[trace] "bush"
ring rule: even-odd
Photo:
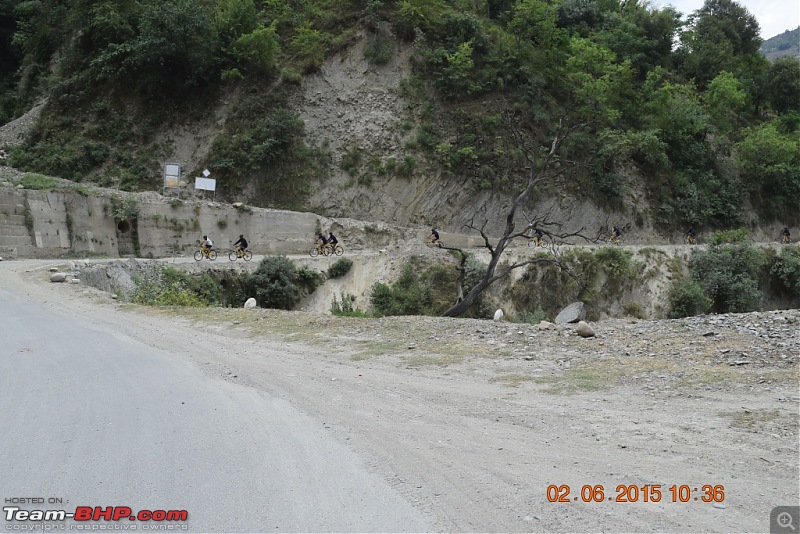
[[[452,300],[455,294],[455,283],[456,271],[449,266],[437,265],[423,270],[417,258],[413,258],[405,266],[400,277],[392,287],[378,282],[372,287],[371,300],[374,311],[376,315],[438,315],[442,313],[452,304]]]
[[[374,35],[369,35],[364,51],[365,57],[372,63],[378,65],[384,65],[388,63],[394,54],[394,43],[388,28],[382,24]]]
[[[328,274],[329,278],[339,278],[345,276],[349,272],[351,268],[353,263],[351,259],[345,258],[341,258],[333,263],[328,270]]]
[[[740,229],[722,231],[713,233],[710,242],[711,246],[717,246],[723,244],[730,244],[743,243],[748,239],[749,231],[745,228],[738,228]]]
[[[369,317],[369,314],[361,310],[355,306],[356,296],[351,294],[347,294],[341,293],[341,301],[337,300],[336,296],[333,297],[330,311],[334,315],[338,316],[357,317]]]
[[[626,315],[639,319],[645,319],[646,315],[640,304],[637,302],[628,302],[622,307]]]
[[[131,301],[137,304],[157,306],[178,306],[201,307],[219,303],[222,289],[218,282],[214,278],[207,274],[197,277],[170,267],[155,267],[144,271],[141,275],[134,279],[135,287],[131,295]]]
[[[689,279],[685,279],[673,285],[668,298],[670,306],[669,318],[679,318],[707,313],[713,303],[705,294],[701,285],[696,281]]]
[[[122,198],[114,194],[111,198],[114,219],[118,221],[131,220],[137,218],[140,210],[140,205],[138,199],[132,196],[126,196]]]
[[[723,247],[713,247],[707,251],[695,252],[691,258],[689,267],[693,277],[703,287],[704,293],[713,301],[713,311],[720,313],[737,313],[757,310],[760,306],[761,296],[758,285],[758,275],[765,262],[765,256],[763,252],[754,248],[747,243]]]
[[[630,252],[614,247],[602,247],[594,253],[595,257],[599,262],[602,269],[610,279],[619,280],[631,276],[635,274],[633,263],[631,260],[632,256]]]
[[[792,296],[800,298],[800,247],[795,246],[784,248],[770,270],[770,275],[777,278],[783,288]]]
[[[522,323],[537,324],[543,321],[548,321],[549,318],[546,312],[540,307],[532,312],[527,310],[521,310],[512,318],[512,322]]]
[[[29,174],[21,177],[20,183],[25,189],[40,190],[46,190],[53,189],[57,183],[55,178],[50,177],[37,174]]]
[[[254,273],[244,277],[241,284],[240,301],[253,296],[261,307],[291,310],[301,298],[312,292],[320,284],[320,275],[314,271],[307,269],[297,269],[292,261],[284,256],[270,256],[263,259]]]

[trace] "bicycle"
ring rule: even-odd
[[[784,244],[789,244],[790,242],[790,236],[785,234],[784,233],[781,237],[781,243]]]
[[[431,237],[428,237],[426,241],[426,245],[429,246],[435,246],[441,248],[443,245],[442,241]]]
[[[252,252],[249,250],[243,250],[237,246],[233,251],[229,252],[228,257],[230,261],[236,261],[237,258],[241,258],[245,261],[250,261],[253,256]]]
[[[684,244],[691,245],[696,245],[697,241],[695,237],[689,234],[685,234],[684,237]]]
[[[543,248],[547,247],[547,245],[543,239],[537,236],[534,236],[529,239],[527,246],[533,248],[541,247]]]
[[[321,255],[326,256],[326,251],[321,244],[316,244],[310,251],[309,253],[312,258]]]
[[[332,254],[339,256],[343,255],[344,251],[343,247],[337,243],[336,245],[330,244],[326,244],[324,247],[326,256]]]
[[[199,248],[194,254],[194,259],[197,261],[201,261],[204,257],[210,261],[214,261],[217,257],[217,251],[213,249]]]
[[[610,243],[616,245],[621,245],[622,241],[621,242],[621,237],[619,237],[613,234],[611,234],[610,237]]]

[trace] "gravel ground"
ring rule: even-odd
[[[193,362],[210,375],[288,400],[362,457],[366,466],[389,481],[441,531],[542,532],[767,532],[772,507],[799,504],[798,429],[800,398],[800,310],[657,321],[613,320],[592,323],[596,337],[580,338],[569,325],[545,330],[527,324],[423,317],[367,319],[270,310],[143,308],[115,303],[107,294],[76,284],[50,284],[42,261],[0,263],[0,286],[12,286],[33,298],[128,333],[146,332],[146,342]],[[593,486],[587,497],[598,497],[598,485],[604,486],[602,502],[583,502],[582,487]],[[688,502],[673,502],[673,493],[684,484],[690,491]],[[569,485],[568,502],[550,502],[549,496],[564,495]],[[703,502],[705,484],[717,502]],[[662,499],[644,499],[660,488]]]

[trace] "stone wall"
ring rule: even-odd
[[[117,241],[114,222],[105,207],[109,203],[108,199],[88,197],[73,193],[26,190],[6,187],[0,189],[0,254],[10,258],[21,257],[30,257],[34,258],[59,256],[69,253],[77,254],[114,256],[118,254]]]
[[[20,189],[12,186],[0,186],[0,258],[40,258],[69,256],[102,257],[136,256],[153,258],[192,255],[202,235],[209,235],[219,250],[229,249],[240,234],[245,234],[254,254],[304,254],[312,247],[316,233],[334,231],[347,250],[378,249],[411,239],[423,244],[430,230],[401,228],[385,224],[342,218],[332,219],[309,213],[238,206],[208,201],[171,199],[155,193],[132,194],[101,190],[92,195],[68,190],[58,192]],[[115,196],[135,197],[138,213],[126,221],[115,217]],[[468,247],[479,245],[477,237],[442,233],[442,238],[447,244]]]

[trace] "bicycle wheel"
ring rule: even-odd
[[[243,257],[244,261],[249,261],[252,259],[253,255],[254,254],[250,251],[248,250],[244,252]]]
[[[231,251],[230,253],[229,251],[228,257],[230,261],[236,261],[238,255],[235,251]]]
[[[339,245],[336,245],[333,250],[333,253],[337,256],[341,256],[344,252],[343,247]]]
[[[203,254],[200,250],[194,252],[194,259],[197,261],[201,261],[203,256]]]
[[[218,255],[216,250],[211,250],[209,253],[209,260],[213,261],[214,260],[217,258],[217,254]]]
[[[309,252],[310,256],[313,258],[318,256],[320,252],[318,248],[314,247]]]

